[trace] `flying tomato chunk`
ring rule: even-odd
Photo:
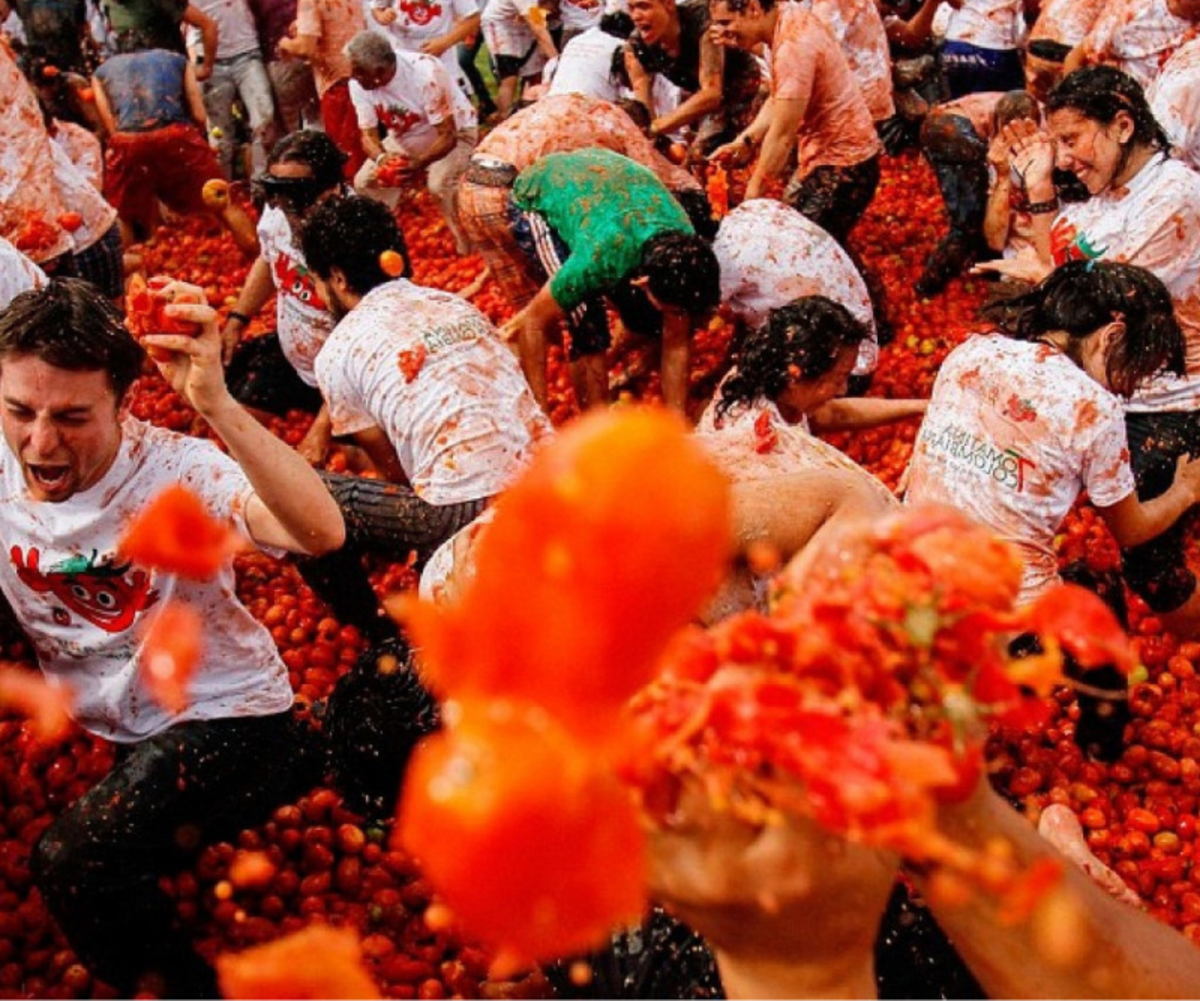
[[[159,493],[139,514],[128,527],[118,546],[119,555],[143,567],[177,575],[193,580],[206,580],[216,575],[243,545],[237,533],[227,524],[211,516],[201,499],[182,485],[172,484]]]
[[[496,700],[461,703],[456,721],[418,746],[405,778],[395,837],[414,856],[465,930],[521,961],[546,960],[593,947],[613,928],[637,918],[644,905],[645,862],[641,832],[630,795],[605,766],[552,717],[533,703]]]
[[[141,631],[142,645],[140,656],[142,681],[155,701],[172,713],[180,713],[187,705],[190,682],[203,648],[203,626],[199,614],[184,602],[170,601],[161,606],[148,621],[148,625]]]
[[[349,929],[313,924],[295,933],[265,944],[252,947],[239,953],[218,955],[215,963],[222,996],[226,998],[315,999],[333,998],[376,999],[383,997],[364,966],[361,946],[356,933]]]
[[[7,706],[29,717],[37,736],[43,741],[50,742],[59,740],[69,732],[72,724],[68,713],[70,694],[68,690],[51,686],[40,674],[14,665],[0,665],[0,705]]]
[[[453,604],[436,607],[411,601],[405,614],[435,686],[453,697],[494,696],[535,699],[569,725],[581,739],[611,737],[623,702],[649,680],[657,658],[675,630],[691,618],[722,575],[731,543],[728,482],[686,433],[677,417],[661,410],[631,409],[583,417],[541,451],[523,477],[497,502],[494,521],[480,536],[475,555],[476,575]]]

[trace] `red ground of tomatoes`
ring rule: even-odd
[[[389,848],[384,831],[364,827],[331,790],[318,787],[233,843],[207,847],[193,867],[167,882],[184,921],[194,929],[206,955],[271,940],[319,917],[360,931],[369,969],[388,998],[525,996],[549,993],[538,976],[489,982],[487,953],[425,917],[432,891],[409,858]],[[1109,766],[1086,761],[1070,739],[1078,709],[1068,693],[1050,701],[1050,721],[1038,730],[996,733],[989,749],[1001,785],[1034,814],[1049,802],[1064,802],[1079,813],[1093,850],[1141,895],[1152,913],[1200,941],[1200,643],[1179,644],[1135,599],[1132,632],[1149,680],[1133,689],[1132,741],[1122,759]],[[0,997],[113,997],[94,981],[53,927],[31,882],[28,850],[48,823],[110,767],[111,749],[81,733],[52,748],[37,743],[17,716],[0,714]],[[919,300],[912,289],[924,259],[945,227],[933,174],[915,155],[885,161],[881,188],[852,240],[885,289],[896,339],[884,349],[871,394],[900,397],[928,395],[941,359],[971,330],[988,285],[979,279],[956,280],[934,301]],[[301,702],[325,695],[364,647],[356,631],[331,617],[290,566],[255,553],[238,557],[240,596],[276,639]],[[209,302],[222,311],[232,308],[249,266],[226,237],[189,218],[138,248],[146,274],[164,273],[202,286]],[[459,258],[432,201],[422,190],[405,201],[401,217],[417,282],[456,291],[470,284],[483,268],[479,257]],[[851,456],[894,487],[911,453],[918,421],[831,438]],[[1116,567],[1117,551],[1095,511],[1083,503],[1069,516],[1058,542],[1063,562],[1083,558],[1098,570]],[[205,435],[206,427],[157,376],[146,376],[134,386],[135,415],[173,429]],[[633,397],[658,398],[659,378],[634,349],[618,342],[609,355],[610,370]],[[269,883],[218,895],[239,849],[264,852],[276,869]],[[729,331],[715,322],[695,339],[693,384],[707,383],[725,352]],[[550,348],[550,415],[559,424],[577,412],[561,347]],[[412,588],[417,578],[410,564],[377,565],[372,579],[382,594]],[[491,280],[472,299],[496,323],[512,312]],[[298,413],[272,423],[272,430],[295,445],[302,438],[310,418]],[[249,329],[252,335],[268,328],[274,305],[269,302]],[[0,653],[29,660],[26,652],[12,644]],[[329,467],[344,469],[344,458],[334,455]]]

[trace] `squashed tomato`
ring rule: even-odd
[[[159,493],[129,525],[119,543],[120,554],[143,567],[179,575],[194,580],[204,580],[215,576],[244,545],[231,526],[212,517],[199,497],[181,485],[173,484]]]

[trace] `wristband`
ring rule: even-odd
[[[1026,208],[1027,213],[1035,215],[1055,213],[1059,207],[1058,199],[1054,198],[1046,201],[1029,203]]]
[[[378,156],[374,158],[374,164],[377,166],[390,155],[387,151],[382,151]]]
[[[236,320],[245,325],[249,325],[252,319],[247,315],[241,312],[235,310],[229,312],[227,315],[227,320]]]

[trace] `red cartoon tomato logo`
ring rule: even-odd
[[[43,572],[39,565],[40,554],[36,547],[30,547],[27,559],[18,545],[10,549],[10,558],[20,580],[37,593],[50,593],[66,607],[53,610],[53,618],[61,625],[69,625],[71,612],[106,632],[117,633],[130,627],[138,612],[150,607],[157,599],[157,593],[151,591],[148,575],[142,569],[129,572],[132,565],[97,562],[96,552],[89,558],[75,556]]]
[[[400,11],[409,22],[416,26],[425,26],[441,17],[443,8],[439,3],[427,3],[420,0],[401,0],[399,7]]]

